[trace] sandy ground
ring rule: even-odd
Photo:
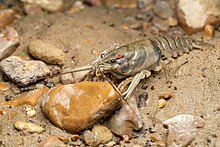
[[[167,84],[163,71],[155,73],[147,79],[142,80],[134,92],[137,97],[144,92],[148,93],[147,105],[140,109],[145,125],[142,131],[133,133],[135,137],[126,146],[132,146],[132,144],[138,144],[143,146],[147,146],[147,142],[152,134],[148,130],[153,127],[157,132],[153,133],[161,138],[165,136],[167,130],[162,126],[161,121],[162,121],[179,114],[190,114],[204,118],[205,122],[205,126],[199,130],[198,134],[192,143],[192,146],[214,146],[220,143],[220,70],[220,36],[208,41],[216,47],[211,50],[194,50],[188,54],[185,54],[167,65],[172,83],[169,88]],[[68,50],[66,57],[65,66],[72,67],[76,67],[88,64],[98,56],[100,52],[107,48],[116,42],[119,43],[127,43],[144,37],[139,32],[131,29],[125,30],[122,26],[131,23],[124,18],[129,13],[124,11],[118,12],[99,9],[87,9],[78,14],[56,14],[36,16],[28,16],[18,21],[14,26],[18,30],[21,41],[21,45],[13,55],[18,55],[26,51],[27,44],[33,39],[41,39],[54,45],[64,50]],[[4,108],[0,105],[0,109],[6,110],[6,115],[0,116],[0,146],[36,146],[43,140],[52,135],[56,135],[68,137],[72,135],[64,131],[59,129],[52,125],[44,116],[39,106],[36,107],[37,115],[32,118],[27,117],[25,113],[25,106],[13,108]],[[17,120],[32,122],[45,127],[46,131],[41,134],[31,134],[24,132],[19,132],[15,130],[13,125]],[[158,109],[156,107],[159,96],[165,93],[171,93],[175,96],[170,99],[164,108]],[[0,104],[5,102],[5,96],[7,93],[0,96]],[[189,61],[179,68],[177,67],[187,60]],[[18,114],[12,119],[11,117],[14,112]],[[193,37],[201,37],[198,34]],[[143,87],[147,87],[145,90]]]

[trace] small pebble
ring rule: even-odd
[[[143,28],[143,24],[139,23],[138,23],[131,25],[130,28],[136,30],[141,30]]]
[[[98,135],[97,135],[94,133],[88,130],[84,131],[84,133],[82,135],[82,139],[85,144],[91,146],[97,146],[101,143],[100,142]]]
[[[168,3],[165,1],[157,1],[153,8],[154,13],[161,18],[166,19],[172,16],[173,15],[173,11],[170,7]]]
[[[14,99],[14,96],[10,95],[6,95],[5,97],[5,101],[10,101]]]
[[[21,131],[26,130],[31,133],[42,133],[44,130],[44,128],[40,126],[38,126],[32,123],[23,122],[21,121],[16,121],[14,125],[17,130]]]
[[[155,135],[151,135],[151,139],[155,141],[158,141],[160,139]]]
[[[0,115],[5,115],[6,113],[4,110],[0,110]]]
[[[151,133],[155,133],[156,131],[157,130],[153,127],[154,128],[149,128],[149,132]]]
[[[26,110],[26,114],[30,117],[32,117],[36,115],[36,110],[33,109],[29,107],[27,107]]]
[[[159,99],[163,99],[167,100],[173,97],[173,95],[171,94],[163,94],[159,96]]]
[[[99,138],[101,144],[105,144],[111,141],[113,137],[113,135],[109,129],[107,127],[99,125],[97,125],[93,127],[92,132],[96,134]]]
[[[178,22],[176,18],[172,17],[169,17],[167,20],[168,25],[172,27],[177,26]]]
[[[144,92],[142,94],[138,96],[137,105],[139,108],[147,106],[146,105],[146,101],[148,98],[148,93]]]
[[[166,146],[164,142],[162,141],[158,141],[158,144],[156,144],[160,147],[165,147]]]
[[[127,143],[129,142],[129,136],[127,135],[123,135],[122,137],[124,142]]]
[[[167,104],[166,100],[162,99],[159,99],[158,103],[158,107],[161,108],[162,108]]]
[[[76,140],[80,139],[80,136],[77,134],[73,134],[71,137],[72,142],[73,141],[77,141]]]
[[[151,86],[151,90],[154,90],[155,89],[154,86]]]
[[[112,147],[117,144],[116,143],[115,141],[112,141],[110,142],[106,144],[105,143],[106,147]]]
[[[213,37],[214,33],[214,27],[211,25],[207,24],[204,28],[204,36],[205,38],[209,38]]]

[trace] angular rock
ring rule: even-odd
[[[63,65],[64,63],[65,54],[64,53],[62,50],[56,47],[55,46],[45,42],[41,40],[34,40],[30,42],[28,46],[28,51],[31,55],[37,59],[39,59],[49,64],[54,64]]]
[[[36,61],[32,60],[28,61],[22,60],[20,57],[16,56],[12,56],[8,58],[7,58],[0,62],[0,68],[7,76],[10,80],[19,86],[25,86],[31,83],[33,83],[37,81],[37,80],[44,79],[48,74],[49,76],[50,71],[46,64],[44,62],[40,61]]]
[[[218,0],[206,1],[208,0],[193,0],[195,1],[187,0],[181,0],[178,2],[177,9],[177,14],[179,21],[180,26],[189,34],[196,33],[194,32],[202,31],[202,29],[205,25],[209,24],[214,25],[220,22],[220,8],[219,10],[220,5],[220,1]]]
[[[81,132],[92,127],[96,124],[104,120],[116,109],[121,106],[120,96],[108,82],[85,82],[87,81],[78,83],[66,85],[59,85],[51,89],[43,96],[42,101],[42,107],[43,111],[51,122],[60,128],[68,131],[72,133],[76,133]]]
[[[132,131],[135,130],[140,130],[143,126],[143,121],[139,111],[137,107],[137,103],[136,98],[135,96],[131,96],[127,102],[125,103],[124,104],[120,110],[108,120],[106,124],[109,129],[114,133],[122,137],[125,135],[127,135],[130,139],[132,136]]]
[[[7,57],[14,52],[17,47],[18,47],[19,43],[19,37],[17,31],[13,28],[9,28],[9,27],[1,33],[0,34],[0,61]]]
[[[204,121],[202,118],[191,115],[184,114],[180,114],[182,115],[179,115],[164,121],[162,123],[167,126],[169,130],[167,138],[167,145],[170,146],[187,146],[196,136],[198,128],[200,128],[204,126]]]
[[[173,16],[174,12],[173,11],[170,7],[168,3],[165,1],[157,1],[153,8],[154,13],[158,16],[163,19],[166,19]]]
[[[2,9],[4,10],[0,10],[0,28],[4,27],[10,24],[14,21],[15,17],[15,13],[14,10],[10,9]]]

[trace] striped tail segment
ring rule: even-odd
[[[194,49],[212,49],[214,46],[210,44],[195,40],[189,37],[185,37],[178,35],[168,36],[158,35],[148,39],[154,44],[154,45],[160,48],[162,55],[162,59],[165,58],[175,58],[184,54],[185,53],[190,53],[188,52]]]

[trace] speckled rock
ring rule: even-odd
[[[37,80],[44,79],[48,74],[49,76],[50,71],[46,64],[45,63],[41,61],[37,61],[31,60],[30,61],[22,60],[20,57],[16,56],[12,56],[8,58],[7,58],[0,62],[0,68],[8,78],[18,86],[25,86],[31,83],[33,83],[37,81]]]
[[[99,145],[100,143],[100,141],[98,135],[97,135],[94,133],[88,130],[87,129],[84,133],[83,131],[82,138],[83,142],[87,145],[90,146],[95,147]]]
[[[83,132],[82,137],[83,142],[87,145],[95,147],[99,145],[100,144],[106,144],[110,142],[112,140],[113,136],[113,135],[109,129],[104,126],[100,125],[97,125],[93,127],[92,131],[87,130]]]
[[[19,44],[19,37],[17,31],[13,28],[9,28],[9,27],[1,33],[0,34],[0,61],[7,57],[15,51]]]
[[[164,125],[168,126],[169,132],[168,131],[167,141],[167,145],[170,146],[187,146],[191,141],[195,139],[198,129],[204,126],[204,120],[200,117],[195,116],[186,114],[181,114],[166,120],[162,122]]]
[[[0,10],[0,28],[4,27],[10,24],[14,21],[15,17],[15,13],[14,10],[10,9],[2,9],[4,10]]]
[[[55,64],[62,65],[64,64],[64,60],[65,56],[63,51],[60,49],[51,44],[45,42],[41,40],[34,40],[30,42],[28,46],[28,51],[31,55],[37,59],[39,59],[49,64]]]
[[[154,13],[161,18],[166,19],[172,16],[173,16],[174,12],[173,11],[170,7],[168,3],[165,1],[157,1],[153,8]]]
[[[112,118],[107,121],[107,127],[114,133],[122,137],[125,135],[127,135],[130,139],[132,136],[132,131],[135,130],[140,130],[143,126],[143,121],[139,111],[137,107],[137,102],[135,96],[131,96],[127,101],[127,103],[124,103],[123,107],[114,115],[113,114]]]
[[[220,1],[218,0],[214,0],[210,1],[206,0],[193,0],[195,1],[187,0],[181,0],[178,2],[177,9],[177,14],[179,21],[180,26],[189,34],[196,33],[194,32],[202,31],[202,28],[207,24],[212,24],[212,25],[216,24],[220,22]]]
[[[92,127],[101,121],[103,121],[116,109],[121,105],[120,96],[108,82],[88,82],[84,81],[86,82],[81,82],[73,84],[65,85],[60,85],[55,87],[51,89],[43,96],[42,101],[42,107],[43,111],[51,122],[57,126],[62,129],[66,129],[68,131],[72,133],[76,133],[81,132]]]
[[[97,125],[93,127],[92,132],[96,134],[97,135],[99,139],[101,144],[106,144],[112,140],[113,136],[113,135],[110,130],[106,127],[101,125]]]

